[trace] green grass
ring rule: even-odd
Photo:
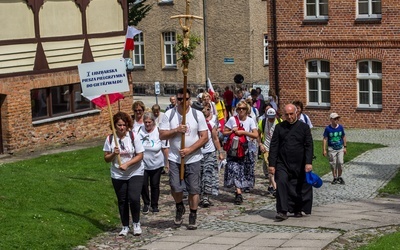
[[[367,245],[359,248],[357,249],[364,250],[380,250],[385,249],[383,250],[395,249],[399,249],[400,243],[400,232],[396,232],[382,237],[377,238]]]
[[[323,156],[322,153],[322,141],[320,140],[314,140],[314,154],[316,157],[313,162],[313,172],[314,172],[321,176],[331,172],[331,168],[330,167],[328,158]],[[353,159],[359,155],[369,150],[385,147],[384,145],[379,144],[359,143],[353,142],[349,142],[347,146],[347,152],[344,157],[344,161],[345,163],[352,160]]]
[[[0,249],[69,249],[80,244],[84,244],[94,236],[117,225],[119,221],[115,199],[115,195],[111,184],[108,164],[104,163],[102,150],[99,146],[78,151],[55,154],[9,164],[0,165],[0,174],[1,178],[0,187]]]

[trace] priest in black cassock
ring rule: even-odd
[[[288,218],[287,213],[294,213],[294,217],[302,217],[303,213],[311,215],[313,194],[312,186],[307,183],[305,177],[305,172],[312,171],[313,149],[313,140],[309,126],[301,121],[297,120],[296,107],[292,104],[287,104],[284,109],[285,120],[276,126],[271,141],[269,155],[268,159],[269,163],[269,173],[275,175],[275,179],[277,186],[276,204],[277,214],[275,218],[279,220],[285,220]]]

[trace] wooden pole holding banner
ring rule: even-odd
[[[179,21],[182,28],[183,34],[183,45],[185,48],[189,47],[190,37],[190,31],[193,19],[204,19],[201,17],[190,15],[190,0],[186,0],[186,15],[180,15],[172,16],[171,19],[175,18],[179,18]],[[182,125],[186,125],[186,111],[187,113],[186,107],[187,99],[186,101],[187,89],[187,76],[188,72],[189,60],[183,60],[183,70],[182,70],[184,78],[183,85],[183,106],[182,121]],[[184,166],[185,164],[184,157],[181,157],[180,174],[180,180],[184,180]],[[183,133],[181,139],[181,149],[185,148],[185,137],[186,133]],[[182,55],[188,52],[182,51]],[[182,18],[186,21],[183,23]]]
[[[116,147],[119,147],[118,140],[116,133],[114,124],[113,120],[113,116],[111,108],[111,106],[108,94],[105,94],[108,108],[110,119],[111,126],[114,140]],[[117,158],[120,167],[122,165],[120,156],[118,153]]]

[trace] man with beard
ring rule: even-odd
[[[272,137],[268,159],[269,163],[269,173],[274,174],[277,187],[276,204],[277,214],[275,218],[278,220],[285,220],[288,218],[287,213],[294,213],[294,217],[302,217],[303,213],[307,214],[311,214],[313,195],[312,190],[312,186],[307,183],[305,179],[305,173],[312,170],[313,150],[313,141],[310,129],[308,125],[297,120],[296,106],[292,104],[287,104],[284,109],[285,120],[276,126]]]

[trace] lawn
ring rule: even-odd
[[[7,164],[0,164],[0,175],[3,179],[0,183],[0,249],[70,249],[79,245],[84,245],[92,238],[100,233],[117,227],[120,223],[117,210],[116,199],[110,180],[109,165],[103,161],[103,153],[101,147],[95,147],[82,150],[51,155],[42,156],[38,158]],[[322,175],[330,172],[328,160],[321,155],[321,141],[315,141],[315,153],[317,157],[313,163],[315,172]],[[358,155],[368,150],[382,146],[382,145],[358,143],[349,143],[349,154],[345,156],[345,161],[349,161]]]

